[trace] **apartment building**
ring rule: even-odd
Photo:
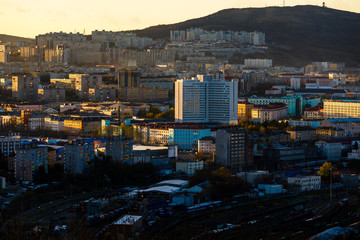
[[[240,172],[246,170],[247,167],[253,165],[253,151],[251,147],[251,141],[249,138],[248,133],[246,129],[234,128],[229,128],[227,129],[219,129],[216,134],[216,161],[218,164],[230,167],[231,171],[234,173]]]
[[[19,136],[12,136],[10,137],[0,137],[0,154],[4,156],[9,156],[15,154],[16,149],[19,149],[21,145],[21,137]]]
[[[356,118],[360,117],[360,100],[350,99],[351,100],[345,99],[333,99],[335,100],[325,99],[323,112],[325,118]]]
[[[32,181],[35,173],[42,165],[47,173],[48,169],[48,148],[39,146],[35,143],[30,143],[28,144],[24,144],[23,146],[16,150],[15,165],[15,176],[16,180],[21,181]]]
[[[66,145],[65,144],[64,165],[64,169],[65,173],[80,174],[86,173],[89,169],[91,162],[94,158],[94,144],[92,143],[86,143],[84,139],[78,139],[71,141]]]

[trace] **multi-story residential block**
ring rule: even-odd
[[[8,59],[7,45],[6,47],[6,45],[0,45],[0,63],[7,63]]]
[[[101,125],[101,120],[103,119],[96,117],[73,117],[75,118],[65,119],[64,122],[64,131],[69,134],[76,135],[80,133],[85,134],[83,135],[89,136],[95,133],[100,129]]]
[[[218,129],[216,136],[216,162],[221,165],[224,165],[230,167],[231,171],[235,173],[246,170],[247,167],[253,165],[253,151],[251,145],[251,141],[249,138],[248,133],[246,129],[234,128],[229,128],[227,129]]]
[[[199,170],[203,169],[204,165],[204,162],[202,161],[179,161],[177,162],[176,163],[176,171],[179,172],[183,172],[187,174],[188,175],[192,175],[197,171],[195,170]]]
[[[38,77],[29,76],[25,75],[13,76],[12,79],[12,97],[18,101],[31,101],[36,102],[38,99],[38,91],[40,80],[40,78]]]
[[[330,119],[326,119],[321,122],[321,127],[328,127],[339,128],[344,130],[344,135],[348,137],[356,136],[360,134],[360,118],[334,118]]]
[[[175,122],[209,122],[232,123],[237,123],[238,117],[238,80],[227,81],[223,80],[214,80],[211,75],[198,75],[198,77],[191,80],[177,80],[175,84]]]
[[[288,118],[288,108],[286,104],[280,103],[271,103],[273,104],[263,105],[255,105],[251,111],[252,119],[255,122],[260,122],[271,121],[276,120],[274,121],[281,120],[287,118]]]
[[[324,110],[323,110],[325,119],[326,118],[356,118],[360,117],[360,100],[351,99],[351,100],[340,99],[336,100],[325,99],[324,104]]]
[[[244,62],[245,68],[271,68],[272,66],[272,59],[245,59]]]
[[[21,181],[32,181],[35,173],[39,168],[42,165],[47,173],[48,169],[48,148],[39,146],[35,143],[31,143],[27,144],[23,144],[22,147],[16,150],[15,167],[15,176],[16,180]]]
[[[79,74],[69,74],[69,78],[71,79],[75,79],[75,89],[78,96],[83,97],[87,97],[88,95],[89,88],[101,88],[102,84],[102,77],[99,75]]]
[[[126,69],[121,69],[118,74],[118,86],[119,88],[136,87],[134,88],[140,87],[140,73],[138,70]]]
[[[170,33],[170,41],[175,42],[181,42],[186,40],[186,31],[184,30],[171,30]]]
[[[64,117],[60,117],[52,115],[45,117],[44,120],[45,129],[48,129],[54,131],[64,131],[64,120],[68,118]]]
[[[70,78],[72,79],[50,79],[50,81],[51,85],[57,88],[74,89],[75,89],[75,81],[76,79],[74,78]]]
[[[116,136],[106,142],[106,147],[105,153],[106,155],[111,157],[114,162],[118,163],[122,163],[133,164],[134,159],[133,148],[133,143],[132,139],[126,139],[125,137],[121,136]]]
[[[118,93],[119,99],[126,101],[147,101],[151,100],[152,101],[156,101],[165,100],[169,98],[168,91],[166,88],[152,87],[143,86],[139,87],[128,87],[120,88],[118,89]]]
[[[30,131],[31,130],[36,130],[43,129],[45,125],[44,120],[44,115],[38,112],[33,112],[29,118],[28,116],[27,122],[28,120],[27,125]]]
[[[320,120],[283,120],[288,123],[290,127],[307,127],[316,128],[321,126],[322,121]]]
[[[65,94],[65,89],[63,88],[44,88],[42,89],[38,89],[38,102],[44,103],[51,102],[64,102],[65,100],[66,95]]]
[[[86,173],[89,169],[91,162],[94,158],[94,144],[92,143],[85,143],[85,140],[81,139],[77,139],[72,141],[70,141],[66,146],[65,144],[64,165],[64,169],[65,173],[80,174]]]
[[[7,156],[9,156],[15,154],[16,149],[19,149],[21,145],[21,140],[20,136],[12,136],[10,137],[0,137],[0,155]]]
[[[336,161],[341,159],[342,153],[342,145],[341,141],[333,140],[329,140],[321,140],[315,143],[315,146],[322,151],[325,156],[326,156],[328,160],[332,161]]]
[[[290,139],[293,141],[310,141],[316,139],[316,130],[310,127],[293,127],[287,130],[287,131],[290,135]]]
[[[306,120],[317,120],[324,119],[323,107],[321,106],[314,106],[316,107],[311,107],[304,110],[303,119]]]
[[[254,108],[254,104],[250,103],[246,101],[239,101],[238,104],[238,121],[250,121],[252,118],[252,109]]]
[[[321,187],[321,177],[319,176],[298,176],[296,177],[289,177],[287,180],[288,185],[292,185],[291,187],[295,188],[294,189],[294,190],[303,191],[308,191],[319,190]]]
[[[198,152],[209,153],[213,154],[214,152],[215,154],[216,150],[215,138],[211,137],[204,137],[198,140]]]
[[[256,105],[267,105],[271,103],[284,103],[287,105],[288,109],[288,113],[289,117],[301,115],[303,107],[302,106],[302,97],[300,96],[294,96],[274,97],[268,97],[270,98],[251,96],[253,97],[248,98],[248,102],[252,103]]]
[[[317,128],[316,129],[316,134],[317,138],[322,139],[337,138],[341,138],[345,137],[345,132],[343,129],[334,127],[319,127]]]
[[[186,150],[190,150],[196,147],[197,149],[198,140],[204,137],[211,135],[210,128],[204,126],[196,123],[142,123],[134,125],[134,135],[135,139],[139,140],[144,143],[152,144],[157,145],[178,145],[179,149]]]
[[[98,102],[103,101],[115,101],[116,99],[116,89],[110,88],[104,88],[100,89],[96,88],[90,88],[88,93],[89,101],[94,101]]]

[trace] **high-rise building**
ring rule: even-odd
[[[87,143],[82,139],[75,139],[77,140],[70,141],[65,147],[64,169],[65,173],[80,174],[82,174],[89,170],[90,165],[95,155],[94,154],[94,144],[92,143]]]
[[[25,75],[20,75],[22,76],[13,76],[12,79],[12,97],[19,101],[32,101],[36,102],[38,99],[38,91],[40,80],[40,78],[38,77],[29,76]]]
[[[225,129],[219,129],[216,134],[216,161],[218,164],[230,167],[231,172],[235,173],[246,170],[248,166],[253,165],[253,152],[251,146],[251,141],[249,138],[248,133],[246,129],[236,128],[229,128]]]
[[[112,157],[112,160],[118,163],[125,163],[132,164],[134,159],[133,154],[133,141],[122,136],[118,136],[114,137],[110,140],[106,142],[106,155]]]
[[[32,181],[35,173],[42,165],[47,173],[48,169],[48,148],[44,146],[45,147],[41,147],[34,143],[28,143],[30,144],[25,144],[20,148],[16,150],[15,167],[15,174],[16,180],[23,181]]]
[[[133,87],[140,87],[140,72],[136,70],[126,69],[121,69],[118,74],[118,87],[122,88]]]
[[[190,80],[177,80],[175,83],[175,122],[209,122],[232,123],[237,123],[238,117],[237,111],[238,103],[238,81],[237,79],[229,81],[221,80],[214,80],[211,75],[198,75],[197,77]]]
[[[9,155],[14,154],[16,149],[20,148],[21,140],[20,136],[14,136],[12,137],[0,137],[0,155],[7,156],[11,156]]]

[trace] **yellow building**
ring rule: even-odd
[[[69,134],[77,135],[80,134],[83,136],[91,136],[95,134],[100,130],[101,126],[101,119],[99,118],[88,118],[84,117],[86,118],[76,118],[68,119],[64,120],[64,131]]]
[[[252,109],[254,108],[254,104],[250,103],[246,101],[239,101],[238,104],[238,121],[250,121],[252,117]]]
[[[358,100],[333,100],[325,99],[324,104],[324,108],[323,112],[324,114],[324,118],[350,118],[348,117],[356,118],[360,117],[360,101]]]
[[[330,127],[318,127],[320,128],[316,128],[316,134],[319,139],[337,138],[341,138],[345,137],[345,132],[344,130],[340,128]]]

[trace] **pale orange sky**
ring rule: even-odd
[[[4,34],[34,38],[36,35],[51,32],[78,32],[90,34],[94,30],[107,30],[115,31],[136,29],[140,29],[154,25],[175,23],[194,18],[202,17],[216,12],[223,9],[232,8],[262,7],[269,6],[283,6],[283,0],[183,0],[179,1],[159,0],[139,0],[135,1],[111,0],[98,1],[90,0],[64,0],[60,1],[42,0],[0,0],[0,34]],[[325,2],[327,7],[360,13],[360,0],[329,0]],[[304,5],[316,5],[321,6],[324,0],[285,0],[285,6]]]

